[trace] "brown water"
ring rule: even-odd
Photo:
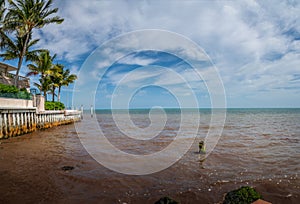
[[[286,109],[278,110],[229,110],[222,136],[213,152],[203,162],[199,162],[199,154],[197,154],[197,142],[204,138],[209,128],[210,114],[205,112],[201,114],[200,128],[197,138],[188,152],[176,163],[170,167],[160,172],[143,176],[124,175],[110,170],[104,167],[91,158],[80,142],[73,125],[63,126],[30,134],[20,137],[1,141],[0,148],[0,190],[3,194],[0,198],[0,203],[153,203],[163,196],[169,196],[183,203],[217,203],[222,201],[224,193],[245,185],[253,186],[263,195],[264,199],[273,203],[300,203],[300,180],[298,175],[300,167],[300,109]],[[149,141],[138,141],[126,138],[117,128],[110,114],[102,113],[97,115],[99,123],[106,137],[109,138],[110,142],[123,151],[128,153],[146,155],[161,150],[172,142],[178,130],[180,121],[179,115],[175,113],[170,113],[164,130],[156,137]],[[150,122],[148,114],[138,113],[132,115],[133,122],[140,127],[148,127]],[[74,171],[64,171],[60,168],[65,165],[74,166]],[[182,140],[192,140],[187,134]],[[85,117],[83,124],[91,118]],[[86,135],[93,130],[87,130]]]

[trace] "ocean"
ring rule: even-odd
[[[96,110],[97,121],[103,134],[111,144],[123,153],[144,156],[148,156],[161,151],[170,146],[178,136],[182,143],[189,141],[191,145],[186,152],[180,150],[180,146],[173,146],[174,149],[161,157],[158,156],[156,162],[140,164],[135,164],[135,159],[116,160],[117,154],[112,150],[97,152],[108,159],[103,164],[110,169],[108,162],[115,163],[114,169],[120,172],[124,172],[135,174],[137,169],[143,168],[139,172],[150,172],[162,168],[162,170],[152,174],[140,176],[141,185],[146,186],[149,192],[156,192],[164,190],[170,194],[176,194],[182,192],[191,192],[197,195],[207,193],[207,200],[217,202],[212,195],[237,187],[245,185],[256,186],[264,192],[271,201],[275,203],[282,198],[291,203],[300,201],[299,193],[300,189],[299,177],[300,163],[300,109],[227,109],[224,128],[220,136],[214,135],[210,138],[217,139],[216,145],[210,150],[209,155],[198,154],[198,142],[207,139],[207,132],[222,128],[221,122],[212,123],[212,109],[166,109],[162,110],[138,109],[129,109],[129,117],[127,117],[127,110]],[[168,163],[178,152],[183,153],[175,163]],[[224,116],[224,110],[215,110],[214,114],[218,119],[218,114]],[[165,168],[162,164],[159,168],[152,168],[154,164],[158,166],[164,162],[170,166]],[[85,134],[89,135],[96,130],[91,128],[86,130]],[[123,187],[130,188],[130,182]],[[152,131],[149,127],[160,130]],[[90,119],[89,114],[84,117]],[[159,182],[158,187],[154,184]],[[95,146],[89,148],[98,148]]]
[[[0,146],[1,181],[0,188],[3,195],[0,199],[0,203],[34,203],[38,202],[51,203],[93,203],[154,204],[160,197],[168,196],[183,204],[206,203],[222,203],[225,194],[242,186],[252,186],[262,195],[263,199],[272,203],[300,203],[300,109],[230,109],[224,110],[194,109],[167,109],[163,110],[135,109],[126,114],[127,110],[115,110],[113,115],[111,110],[97,110],[93,117],[87,112],[83,115],[83,120],[73,125],[66,125],[39,131],[1,141]],[[206,141],[206,153],[199,154],[198,147],[199,141]],[[73,170],[63,171],[64,166],[72,166]],[[225,112],[226,118],[222,124]]]

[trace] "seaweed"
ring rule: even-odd
[[[223,202],[223,204],[250,204],[257,200],[262,198],[262,196],[253,188],[248,186],[244,186],[236,190],[231,191],[227,193]]]
[[[156,200],[155,204],[178,204],[180,203],[168,197],[163,197],[161,198],[157,201]]]

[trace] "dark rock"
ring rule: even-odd
[[[163,197],[161,198],[157,201],[156,200],[155,204],[178,204],[180,203],[168,197]]]
[[[61,169],[64,171],[69,171],[74,169],[76,167],[70,166],[63,166]]]
[[[262,197],[254,188],[246,186],[245,186],[235,190],[231,191],[227,193],[223,202],[223,204],[250,204],[257,200],[262,198]]]

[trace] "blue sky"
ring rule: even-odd
[[[66,21],[61,25],[50,25],[35,33],[35,37],[42,38],[38,46],[50,49],[52,53],[57,53],[59,60],[64,63],[75,73],[79,73],[85,61],[95,49],[107,41],[119,35],[138,30],[149,29],[160,29],[177,33],[193,41],[206,52],[217,69],[224,85],[228,107],[300,107],[300,2],[291,0],[285,1],[273,0],[256,1],[252,0],[230,1],[102,1],[91,0],[86,1],[57,0],[53,2],[59,9],[59,13]],[[124,56],[121,60],[105,66],[111,66],[97,87],[96,99],[94,100],[96,108],[108,108],[116,82],[129,73],[133,72],[130,76],[135,77],[136,87],[141,86],[131,100],[130,107],[148,107],[154,105],[168,107],[177,106],[176,99],[168,90],[155,86],[143,87],[143,82],[155,82],[163,76],[159,75],[161,68],[172,69],[181,75],[183,70],[188,70],[192,76],[193,69],[181,59],[163,52],[142,52]],[[193,89],[199,102],[199,107],[210,107],[210,97],[204,83],[200,78],[198,84],[193,84]],[[70,105],[72,93],[77,91],[69,87],[64,89],[63,101]],[[82,105],[89,107],[93,101],[86,95],[83,100],[73,105],[77,106]],[[178,94],[184,97],[181,84],[172,83],[173,88],[177,88]],[[91,67],[93,74],[97,75],[98,68]],[[158,37],[156,44],[164,44]],[[209,64],[204,60],[203,67]],[[83,77],[80,81],[89,80]],[[166,80],[172,81],[165,76]],[[131,85],[127,82],[126,87]]]
[[[169,53],[158,51],[148,50],[146,51],[134,52],[120,59],[110,66],[105,73],[99,83],[97,89],[97,95],[96,104],[100,107],[107,108],[111,106],[111,101],[115,96],[115,100],[124,102],[126,97],[121,95],[131,94],[128,105],[127,104],[121,105],[116,104],[116,108],[123,108],[127,106],[130,108],[141,108],[159,106],[168,108],[175,107],[181,107],[177,100],[182,99],[187,101],[187,107],[194,107],[192,104],[188,103],[190,98],[185,97],[189,94],[189,90],[192,90],[197,98],[197,101],[201,102],[202,107],[210,107],[210,102],[207,90],[203,81],[197,74],[193,68],[187,62],[180,58]],[[190,87],[186,86],[184,82],[181,78],[179,79],[168,71],[168,69],[173,70],[188,81]],[[205,64],[201,67],[204,69],[208,66]],[[117,92],[116,89],[122,90]]]

